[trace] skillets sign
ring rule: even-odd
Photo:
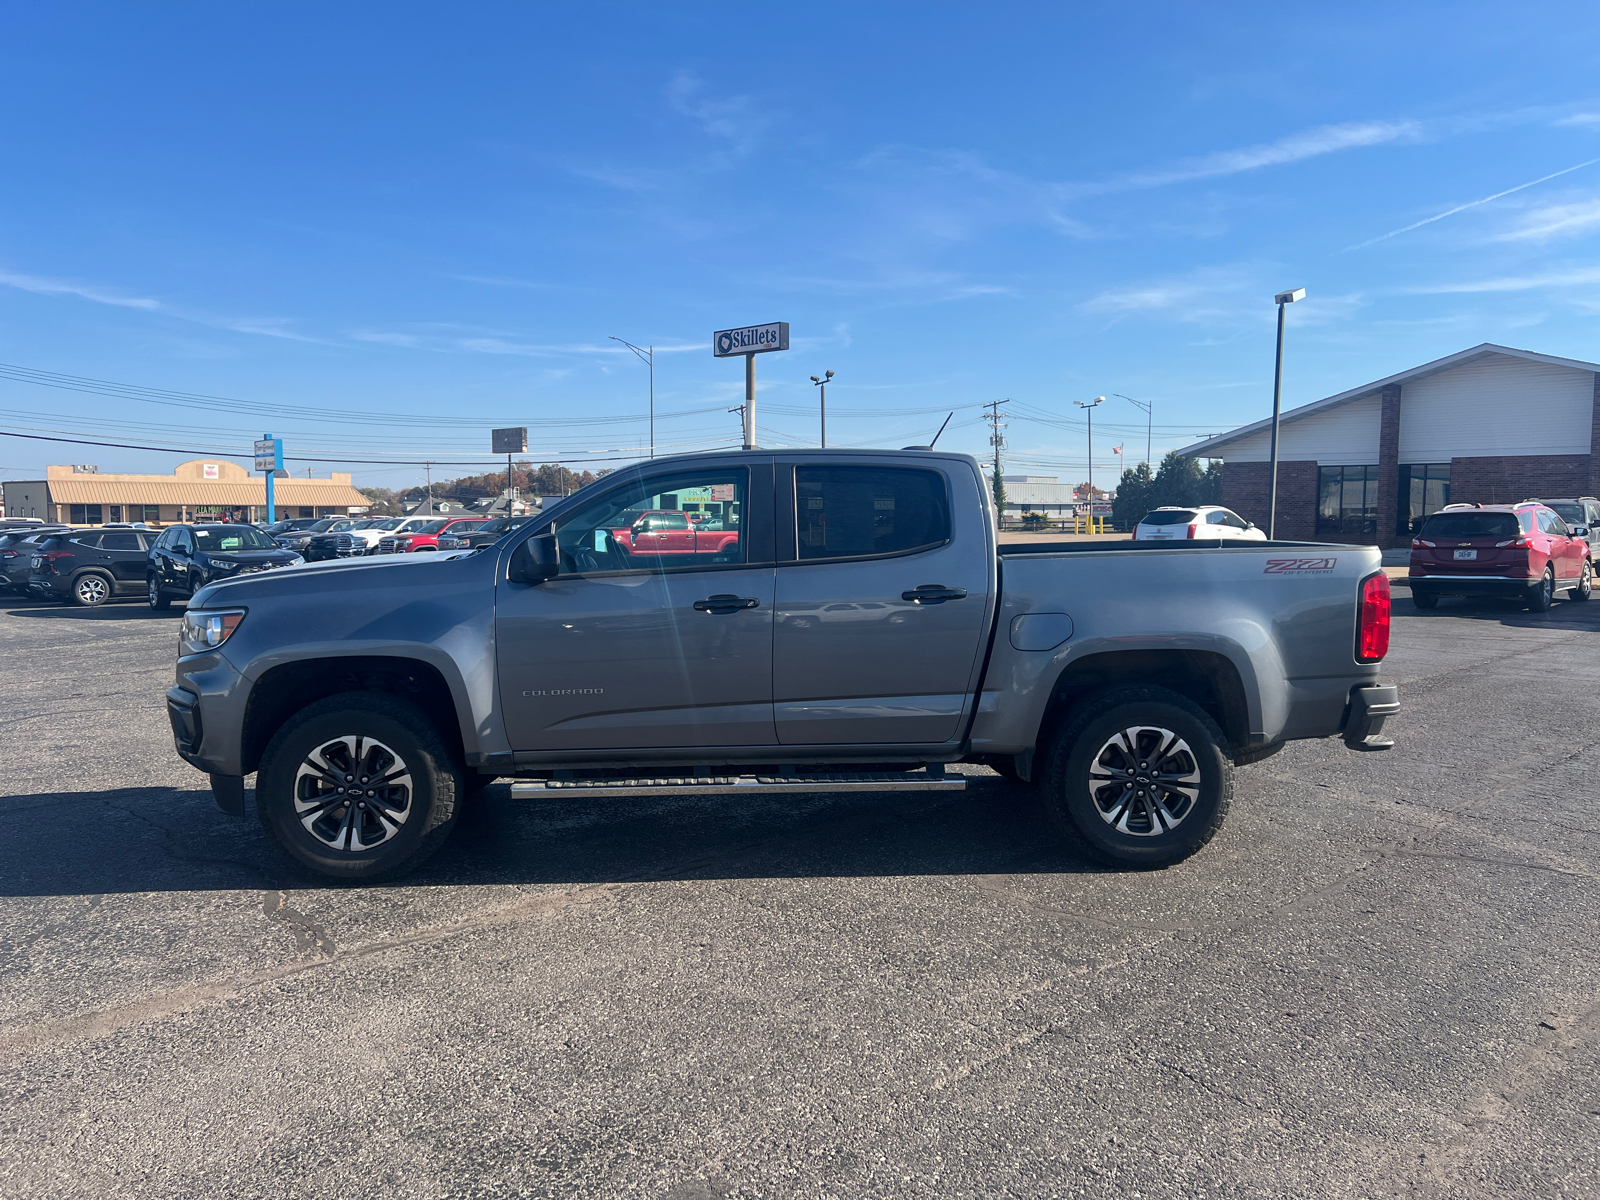
[[[789,322],[774,322],[766,324],[714,332],[713,348],[715,357],[728,357],[789,349]]]

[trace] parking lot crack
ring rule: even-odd
[[[332,938],[323,927],[315,923],[303,913],[288,907],[288,893],[281,890],[273,891],[269,890],[263,894],[263,910],[268,919],[289,928],[296,937],[298,950],[307,953],[313,953],[326,958],[332,958],[336,949]]]

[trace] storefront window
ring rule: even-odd
[[[1397,536],[1413,536],[1419,531],[1425,518],[1449,503],[1450,463],[1437,464],[1402,464],[1399,469],[1399,503],[1397,507]]]
[[[76,504],[70,506],[70,523],[76,525],[95,525],[102,524],[104,520],[102,506],[98,504],[84,505]]]
[[[1320,538],[1336,538],[1342,540],[1376,540],[1378,469],[1377,465],[1320,467],[1316,535]]]
[[[158,523],[160,520],[160,508],[156,505],[144,505],[142,508],[142,520],[147,523]]]

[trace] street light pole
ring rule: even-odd
[[[1139,401],[1121,394],[1112,394],[1117,397],[1125,399],[1147,413],[1147,453],[1145,461],[1147,467],[1151,467],[1151,451],[1153,432],[1153,402],[1147,402]]]
[[[1268,539],[1275,539],[1281,403],[1281,387],[1285,318],[1285,306],[1304,298],[1306,294],[1304,287],[1279,293],[1274,298],[1277,308],[1277,330],[1270,460]]]
[[[1088,493],[1087,500],[1090,505],[1091,518],[1093,511],[1093,490],[1092,431],[1092,413],[1094,408],[1105,402],[1106,397],[1102,395],[1090,402],[1074,401],[1074,404],[1085,409],[1088,420],[1088,450],[1089,454],[1088,473]]]
[[[811,376],[811,382],[819,388],[821,428],[821,448],[826,449],[826,424],[825,393],[826,385],[833,377],[835,372],[829,368],[823,377]]]
[[[654,431],[653,384],[653,344],[646,349],[642,349],[614,335],[607,335],[612,340],[617,340],[648,365],[649,371],[649,456],[653,459],[655,446]]]

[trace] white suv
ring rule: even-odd
[[[1133,535],[1135,540],[1267,540],[1265,531],[1222,506],[1202,505],[1193,507],[1166,506],[1152,510],[1137,525]]]

